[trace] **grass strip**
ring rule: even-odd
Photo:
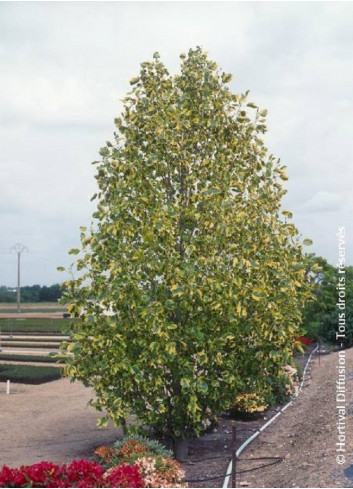
[[[62,376],[62,369],[60,368],[50,366],[34,366],[22,365],[0,364],[0,382],[5,382],[9,380],[16,383],[33,384],[40,384],[60,379]]]
[[[0,329],[3,334],[11,334],[15,333],[25,334],[29,334],[33,333],[40,334],[46,333],[51,334],[53,333],[58,334],[67,334],[70,326],[81,319],[47,318],[32,318],[26,319],[0,318]]]

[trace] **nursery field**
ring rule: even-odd
[[[321,357],[320,366],[317,356],[314,360],[301,393],[289,408],[242,453],[237,464],[237,487],[353,487],[353,483],[343,473],[350,463],[349,459],[341,466],[336,463],[335,445],[336,441],[335,382],[337,374],[337,352]],[[120,430],[112,427],[98,429],[95,424],[99,414],[86,404],[94,392],[79,383],[70,383],[68,379],[62,379],[40,385],[13,384],[11,396],[6,395],[3,387],[0,392],[0,402],[3,407],[0,417],[0,427],[3,442],[0,448],[0,460],[13,466],[38,462],[44,459],[59,463],[68,462],[75,458],[90,457],[98,446],[111,444],[122,436]],[[189,460],[182,464],[190,487],[222,487],[230,456],[231,420],[226,416],[221,418],[218,426],[198,439],[191,441]],[[237,447],[277,412],[275,408],[254,420],[237,420]],[[350,403],[348,413],[352,410],[353,382],[353,348],[346,351],[347,370],[347,397]],[[346,451],[351,454],[353,448],[353,423],[349,415],[346,427]],[[268,462],[262,457],[280,457],[280,463],[259,469]]]
[[[33,319],[17,319],[8,318],[4,319],[0,319],[0,384],[9,380],[16,383],[31,384],[39,384],[53,381],[61,378],[62,370],[59,364],[62,359],[53,357],[58,354],[58,352],[61,342],[68,339],[68,336],[64,335],[68,325],[69,319],[63,319],[39,318]]]
[[[62,377],[61,358],[53,358],[51,354],[57,354],[60,342],[68,339],[68,326],[74,320],[61,317],[56,318],[48,317],[0,318],[1,345],[0,360],[0,400],[2,407],[0,418],[0,428],[4,442],[0,449],[0,461],[15,466],[38,462],[44,459],[59,463],[68,462],[75,458],[90,457],[98,446],[111,444],[122,435],[119,429],[111,427],[102,430],[95,427],[99,414],[87,404],[93,393],[79,383],[73,383]],[[317,482],[317,468],[325,460],[325,470],[320,469],[320,487],[353,487],[353,483],[344,476],[343,467],[337,465],[335,458],[334,379],[336,374],[337,354],[333,353],[321,358],[321,366],[315,358],[310,377],[299,397],[242,455],[238,461],[238,486],[265,487],[309,487],[304,480],[310,480],[313,488]],[[222,487],[230,456],[232,420],[228,415],[219,418],[219,425],[199,438],[190,442],[189,459],[183,465],[189,487]],[[276,413],[276,406],[254,419],[237,419],[237,447]],[[270,467],[257,469],[261,465],[265,465],[263,457],[280,457],[280,462]],[[353,372],[353,349],[347,351],[347,366]],[[353,397],[353,377],[348,375],[349,396]],[[11,394],[6,396],[6,380],[11,380]],[[297,359],[300,364],[304,364],[312,346],[306,355]],[[353,434],[351,418],[346,427]],[[353,450],[352,442],[348,441],[349,449]]]

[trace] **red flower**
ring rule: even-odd
[[[18,469],[11,469],[7,466],[3,466],[0,472],[0,487],[20,487],[27,482],[24,476],[20,472]]]
[[[102,479],[103,471],[103,467],[96,462],[91,462],[83,459],[81,460],[74,460],[68,465],[63,466],[64,471],[69,481],[78,483],[83,480],[88,484],[87,487],[96,487],[97,481]],[[83,486],[76,486],[79,487],[85,487]]]
[[[72,461],[69,465],[65,464],[61,466],[44,461],[30,466],[23,466],[18,469],[12,469],[4,465],[0,472],[0,488],[10,487],[11,488],[37,487],[56,488],[72,487],[83,488],[109,488],[113,487],[130,488],[142,488],[144,485],[139,473],[139,468],[136,466],[123,465],[109,470],[103,477],[103,467],[95,462],[91,462],[83,459]]]
[[[143,488],[144,484],[142,479],[139,473],[139,467],[135,465],[134,466],[126,465],[122,465],[115,468],[109,469],[104,477],[106,483],[108,483],[107,487],[132,488]]]

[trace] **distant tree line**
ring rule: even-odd
[[[54,302],[58,301],[61,297],[62,293],[62,287],[58,284],[54,284],[50,286],[33,285],[31,286],[25,286],[21,287],[21,302],[25,303],[34,302]],[[0,302],[11,303],[16,303],[16,288],[13,288],[5,286],[0,286]]]

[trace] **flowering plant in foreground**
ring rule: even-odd
[[[141,488],[146,487],[144,482],[140,474],[139,467],[136,465],[131,466],[129,465],[122,465],[120,466],[111,468],[104,474],[103,479],[109,483],[108,487],[112,487]]]
[[[175,460],[170,458],[156,457],[143,457],[136,460],[136,465],[138,466],[146,488],[176,488],[187,487],[187,484],[182,482],[184,478],[185,474],[179,463]]]
[[[162,443],[157,440],[148,438],[140,435],[128,435],[114,443],[114,446],[101,446],[94,451],[94,452],[98,462],[108,468],[117,466],[123,464],[134,464],[137,459],[143,457],[157,457],[172,458],[172,452],[165,447]]]
[[[28,466],[22,466],[18,469],[12,469],[4,465],[0,471],[0,487],[14,487],[18,488],[31,487],[41,487],[56,488],[66,487],[99,488],[122,487],[139,488],[144,487],[144,483],[140,475],[138,466],[121,465],[106,473],[101,465],[95,462],[91,462],[83,459],[84,460],[74,460],[69,464],[65,464],[61,466],[45,461]]]

